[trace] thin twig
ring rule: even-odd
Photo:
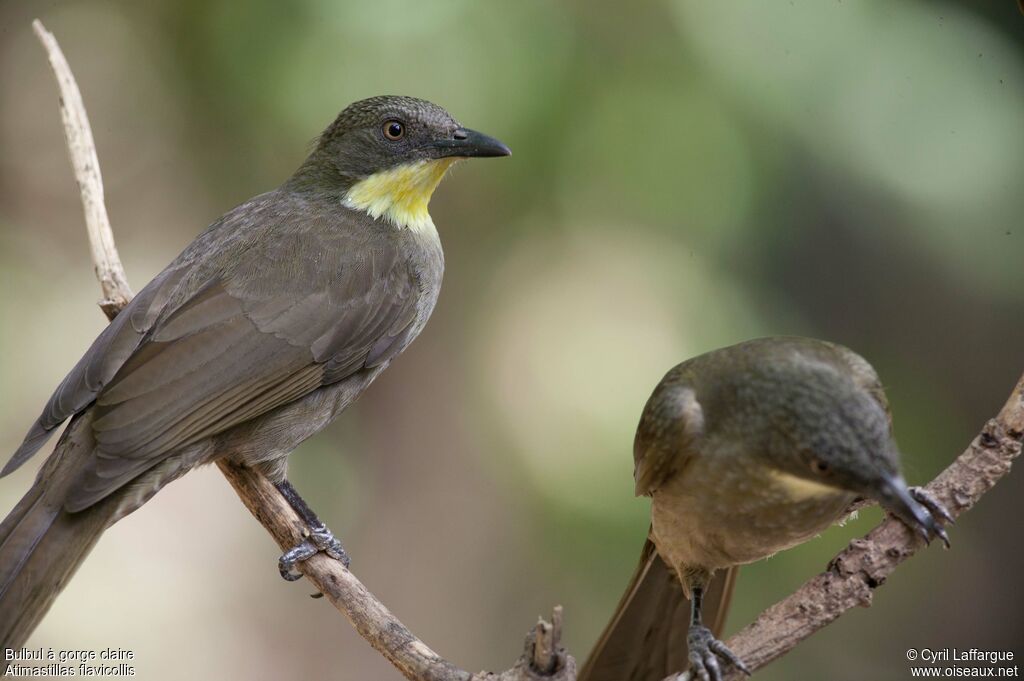
[[[33,29],[45,49],[60,90],[60,108],[68,151],[75,176],[79,186],[95,273],[101,287],[103,298],[99,304],[110,320],[131,300],[133,296],[115,245],[105,204],[101,173],[90,125],[77,83],[58,43],[37,18],[32,24]]]
[[[407,678],[416,681],[574,681],[576,663],[558,644],[561,626],[560,610],[556,610],[556,626],[548,625],[548,636],[541,641],[546,651],[536,658],[547,663],[544,673],[537,673],[532,666],[535,632],[527,636],[526,650],[514,667],[498,675],[487,672],[471,674],[442,658],[415,636],[340,562],[319,553],[297,567],[352,624],[360,634]],[[73,74],[54,36],[36,18],[33,29],[46,50],[61,92],[60,104],[69,153],[80,189],[96,274],[105,297],[99,304],[109,319],[113,319],[130,301],[133,296],[118,255],[106,210],[99,164],[85,108]],[[269,480],[257,471],[229,463],[226,457],[217,464],[245,505],[285,550],[304,540],[305,524]]]
[[[539,617],[533,633],[532,640],[528,637],[526,654],[530,654],[532,646],[532,663],[534,670],[550,675],[557,671],[564,657],[560,639],[562,630],[563,610],[561,606],[555,606],[550,623]]]
[[[551,647],[551,637],[542,638],[551,652],[544,659],[550,666],[535,675],[522,675],[533,665],[520,665],[498,675],[485,672],[470,674],[441,657],[415,636],[348,570],[338,561],[320,553],[296,566],[334,606],[347,617],[358,633],[409,679],[439,681],[513,681],[529,679],[541,679],[569,681],[575,679],[574,664],[572,677],[565,674],[570,658],[556,645]],[[251,470],[222,459],[218,465],[248,509],[271,534],[284,551],[302,541],[306,526],[269,480]],[[523,658],[533,660],[535,634],[531,631]],[[556,608],[555,622],[561,618]],[[550,632],[554,625],[544,623]]]

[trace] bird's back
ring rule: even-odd
[[[68,507],[73,510],[89,506],[171,455],[361,372],[378,371],[402,351],[422,328],[436,300],[443,265],[439,244],[379,222],[324,196],[278,190],[247,201],[210,226],[133,300],[101,335],[52,396],[37,423],[4,471],[9,473],[39,448],[56,425],[94,404],[96,447],[79,483],[69,491]],[[264,443],[272,452],[284,454],[298,442]]]

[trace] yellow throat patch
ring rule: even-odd
[[[773,480],[794,502],[806,500],[811,498],[833,496],[844,494],[843,490],[824,484],[802,478],[782,471],[772,470],[770,474]]]
[[[415,232],[434,231],[434,226],[428,211],[428,205],[432,194],[450,166],[455,162],[456,158],[444,158],[435,160],[424,160],[407,163],[374,174],[354,184],[347,192],[344,201],[346,206],[364,211],[374,218],[382,218],[399,228],[407,228]]]

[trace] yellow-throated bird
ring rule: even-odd
[[[105,528],[140,506],[163,486],[196,466],[228,455],[267,474],[310,526],[310,540],[283,555],[280,562],[281,574],[292,579],[294,564],[321,550],[346,561],[342,547],[285,480],[287,456],[297,445],[336,418],[420,332],[434,308],[442,280],[443,258],[439,237],[426,207],[447,169],[459,158],[505,156],[511,152],[502,142],[461,126],[442,107],[414,98],[383,95],[347,106],[326,130],[305,162],[280,188],[247,201],[217,220],[146,286],[108,326],[56,390],[22,444],[1,473],[8,474],[29,459],[67,418],[72,420],[33,485],[0,526],[0,647],[19,647]]]
[[[907,487],[900,473],[899,454],[892,433],[889,408],[877,374],[866,360],[843,346],[806,338],[775,337],[753,340],[698,356],[671,369],[654,390],[641,416],[634,445],[636,494],[651,496],[651,529],[639,566],[614,615],[580,673],[578,681],[659,681],[688,667],[691,676],[704,680],[721,678],[720,658],[746,672],[744,664],[719,640],[737,565],[753,562],[810,539],[844,516],[857,497],[875,500],[928,540],[935,535],[948,544],[946,533],[935,519],[952,520],[946,510],[924,490]]]

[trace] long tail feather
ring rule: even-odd
[[[684,596],[677,576],[661,559],[651,541],[647,540],[642,551],[640,563],[610,621],[578,675],[578,681],[660,681],[670,675],[685,670],[688,664],[687,640],[690,616],[690,603]],[[703,597],[703,618],[716,637],[721,635],[733,589],[737,568],[717,572]]]
[[[17,648],[23,645],[42,617],[106,528],[116,507],[113,499],[73,514],[63,509],[67,490],[76,477],[76,469],[84,458],[74,449],[91,445],[91,430],[83,418],[72,422],[40,472],[35,483],[0,526],[0,648]]]

